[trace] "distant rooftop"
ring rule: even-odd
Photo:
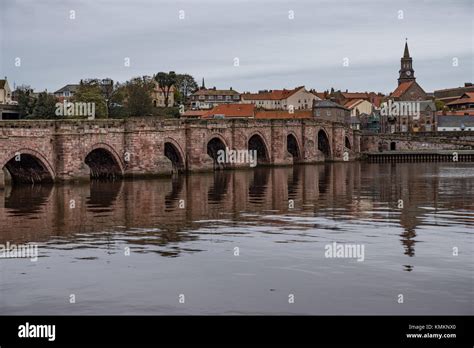
[[[68,84],[53,93],[57,94],[55,93],[61,93],[65,91],[75,92],[78,88],[81,85],[77,84]]]

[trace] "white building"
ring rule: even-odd
[[[318,96],[306,90],[304,86],[301,86],[291,90],[282,89],[284,90],[269,90],[259,91],[259,93],[245,93],[241,95],[242,103],[249,104],[253,104],[258,108],[270,110],[289,110],[292,106],[294,110],[308,110],[312,108],[313,100],[322,100]]]

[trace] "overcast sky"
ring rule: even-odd
[[[426,91],[459,86],[473,81],[473,30],[474,0],[445,1],[425,0],[412,1],[350,0],[346,1],[296,0],[168,0],[0,0],[0,76],[7,76],[11,85],[29,84],[37,90],[55,91],[67,83],[77,83],[81,78],[96,77],[125,81],[132,77],[172,70],[193,75],[199,83],[204,76],[207,87],[233,88],[241,92],[295,87],[301,85],[319,90],[333,88],[357,91],[392,91],[396,86],[405,40],[407,36],[417,80]],[[21,66],[15,67],[16,57],[21,58]],[[130,67],[123,66],[127,56],[130,60]],[[350,65],[344,68],[343,59],[347,57]],[[453,58],[458,58],[458,66],[453,68]],[[239,66],[234,66],[234,58],[239,59]],[[75,11],[75,19],[70,19],[71,11]],[[184,11],[184,19],[180,19],[180,10]]]

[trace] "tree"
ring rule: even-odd
[[[172,86],[176,84],[177,76],[175,72],[173,71],[168,72],[170,73],[162,72],[158,72],[154,77],[155,80],[158,84],[161,91],[163,92],[165,100],[165,106],[168,107],[168,103],[170,91]]]
[[[17,87],[15,91],[16,97],[18,103],[19,115],[19,119],[24,118],[32,116],[36,100],[33,95],[33,90],[30,86],[26,85],[22,85]]]
[[[82,83],[89,86],[98,86],[100,89],[105,101],[107,109],[107,115],[109,115],[112,107],[114,95],[119,85],[118,83],[114,85],[114,81],[110,78],[101,79],[95,78],[88,78],[90,79],[81,80],[81,84]]]
[[[144,77],[138,77],[132,79],[126,83],[124,93],[126,94],[125,98],[126,102],[125,102],[128,113],[131,116],[146,116],[151,114],[153,106],[151,94],[154,88],[154,84],[150,78]]]
[[[55,117],[56,105],[57,100],[55,96],[47,93],[46,91],[39,93],[38,97],[35,104],[31,117],[33,118],[46,119],[50,119]]]
[[[82,103],[95,103],[95,118],[107,118],[107,107],[105,99],[102,92],[101,87],[94,82],[86,81],[81,81],[79,86],[76,91],[72,100],[73,102]]]
[[[175,85],[176,89],[179,93],[179,102],[185,104],[186,104],[188,97],[198,89],[198,86],[195,80],[191,75],[187,74],[179,74],[177,75],[176,76],[176,81]]]
[[[445,108],[445,104],[444,102],[439,100],[435,100],[435,104],[437,112],[438,111],[443,110]]]

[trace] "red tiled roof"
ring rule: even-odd
[[[312,118],[312,111],[310,110],[295,110],[294,113],[289,113],[289,111],[283,110],[267,110],[263,111],[257,111],[255,115],[255,118],[264,119],[301,119]]]
[[[415,82],[413,81],[409,81],[407,82],[403,82],[392,92],[390,96],[393,97],[399,97],[405,93],[412,85]]]
[[[342,96],[346,99],[368,99],[369,95],[365,92],[341,92]]]
[[[273,90],[268,92],[256,93],[245,93],[241,95],[242,99],[247,100],[281,100],[285,99],[289,97],[301,89],[305,87],[303,85],[292,90],[285,90],[287,89],[279,90]]]
[[[321,99],[326,99],[325,96],[324,92],[309,91],[313,94]]]
[[[474,92],[465,92],[460,98],[446,104],[447,105],[452,105],[470,103],[474,103]]]
[[[371,101],[377,108],[380,107],[381,104],[383,100],[384,96],[380,96],[379,95],[371,97]]]
[[[222,104],[215,107],[204,114],[201,118],[213,118],[214,115],[224,115],[224,117],[254,117],[254,110],[255,106],[252,104]]]
[[[182,116],[187,117],[200,117],[208,112],[208,110],[188,110],[184,112]]]
[[[363,101],[365,100],[363,99],[351,99],[347,101],[344,105],[345,107],[350,109],[350,108],[354,107]]]

